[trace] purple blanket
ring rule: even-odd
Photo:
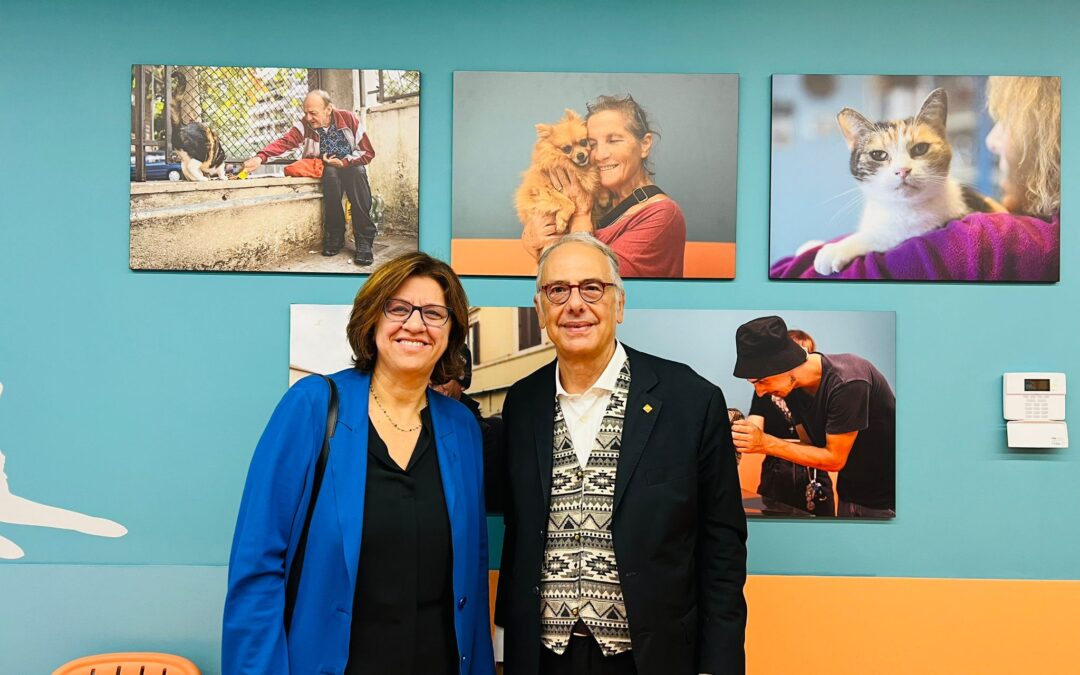
[[[867,254],[855,259],[837,274],[825,276],[814,272],[813,260],[820,247],[815,247],[796,256],[784,258],[771,265],[769,278],[911,280],[995,281],[1030,281],[1055,282],[1059,280],[1059,215],[1055,214],[1049,222],[1033,217],[999,213],[973,213],[960,220],[952,221],[942,228],[908,240],[885,252]]]

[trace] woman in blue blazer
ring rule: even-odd
[[[488,613],[487,554],[481,438],[475,419],[466,407],[429,389],[427,383],[457,377],[462,365],[458,356],[468,328],[468,302],[457,277],[446,264],[417,251],[388,262],[375,271],[356,296],[347,331],[356,366],[332,375],[339,394],[339,414],[322,483],[313,511],[291,624],[284,624],[286,580],[298,546],[326,424],[329,390],[322,377],[305,377],[289,389],[275,411],[255,451],[248,474],[233,541],[224,616],[222,668],[225,675],[493,674],[494,670]]]

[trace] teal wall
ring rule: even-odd
[[[228,3],[72,2],[6,0],[0,10],[0,126],[5,140],[0,172],[0,444],[15,493],[115,520],[130,530],[121,540],[1,524],[0,531],[28,552],[20,562],[0,562],[0,673],[37,674],[84,653],[121,649],[165,649],[185,654],[215,675],[226,560],[233,522],[251,448],[286,385],[289,303],[349,303],[360,278],[241,274],[133,273],[128,268],[129,67],[135,62],[412,68],[423,70],[420,242],[424,250],[446,258],[450,239],[452,72],[458,70],[713,72],[740,74],[738,276],[734,282],[630,281],[630,307],[896,311],[898,409],[898,518],[888,523],[754,521],[750,527],[750,573],[785,574],[1072,579],[1080,577],[1080,451],[1016,452],[1005,449],[1000,373],[1012,370],[1064,370],[1080,388],[1079,251],[1070,227],[1080,146],[1073,84],[1080,75],[1080,50],[1074,37],[1080,5],[1067,0],[1019,3],[910,1],[899,5],[847,1],[535,3],[296,2]],[[1056,285],[802,284],[767,282],[771,72],[1052,74],[1064,76],[1062,281]],[[474,305],[519,305],[532,294],[529,280],[470,279],[465,282]],[[1080,426],[1080,392],[1068,399],[1070,420]],[[315,22],[331,19],[325,44]]]

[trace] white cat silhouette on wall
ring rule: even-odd
[[[38,503],[11,493],[4,469],[6,456],[0,451],[0,523],[6,523],[73,530],[87,534],[114,538],[123,536],[128,532],[125,527],[111,520],[89,516],[78,512]],[[24,552],[16,543],[0,535],[0,559],[17,559],[23,557]],[[3,386],[0,382],[0,396],[3,392]]]

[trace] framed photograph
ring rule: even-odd
[[[177,270],[330,273],[366,273],[382,260],[418,248],[419,72],[398,70],[346,70],[301,68],[134,65],[131,78],[130,267],[134,270]]]
[[[837,517],[888,519],[895,516],[896,317],[893,312],[828,312],[777,310],[627,310],[619,329],[619,339],[632,348],[684,363],[723,390],[732,422],[748,419],[767,434],[786,441],[824,447],[830,434],[857,432],[839,470],[817,468],[768,454],[736,453],[745,514],[810,520]],[[503,403],[510,385],[555,359],[555,348],[540,327],[533,307],[471,307],[468,340],[470,369],[458,396],[473,411],[485,432],[486,491],[491,498],[488,511],[501,511],[498,479],[502,448],[499,441]],[[780,317],[789,329],[789,335],[806,353],[806,360],[820,365],[822,395],[815,396],[801,388],[774,387],[776,394],[733,375],[736,362],[736,332],[740,326],[762,317]],[[351,305],[291,305],[290,384],[311,373],[328,374],[351,366],[351,352],[344,334]],[[695,326],[673,342],[671,326]],[[860,381],[856,395],[842,387]]]
[[[667,74],[458,72],[454,75],[452,265],[460,275],[531,276],[541,250],[566,232],[591,231],[619,255],[623,278],[734,278],[735,269],[736,197],[738,126],[738,76],[715,74],[691,75]]]
[[[1017,76],[773,75],[772,174],[770,221],[770,279],[889,280],[1004,282],[1057,282],[1060,263],[1060,137],[1061,83],[1059,77]]]

